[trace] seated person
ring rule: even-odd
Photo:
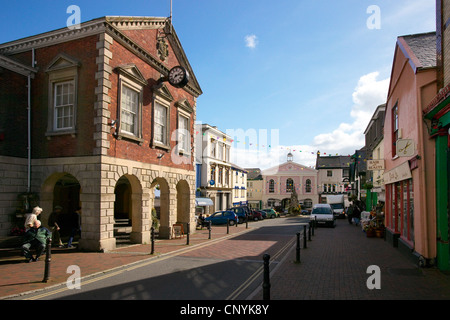
[[[46,228],[41,226],[41,222],[39,220],[35,220],[33,227],[26,232],[24,236],[24,242],[22,246],[22,252],[25,257],[27,262],[37,261],[44,251],[46,246],[47,239],[51,237],[51,232]],[[30,251],[32,248],[36,248],[36,257],[34,258]]]

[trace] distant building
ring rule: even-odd
[[[350,188],[350,156],[337,155],[333,156],[329,155],[321,155],[320,150],[317,152],[316,169],[318,173],[318,186],[319,202],[326,203],[326,195],[339,194],[347,194]]]
[[[318,184],[317,175],[317,171],[306,166],[293,162],[293,156],[290,152],[286,162],[278,166],[263,170],[261,172],[263,179],[263,191],[262,202],[264,207],[279,208],[283,210],[288,208],[292,192],[295,187],[299,202],[304,209],[312,209],[313,205],[318,203],[318,194],[317,190]]]
[[[249,207],[256,209],[263,209],[263,200],[262,202],[263,196],[263,178],[261,169],[257,168],[246,168],[247,174],[247,199]]]
[[[373,198],[370,203],[375,204],[379,201],[385,202],[384,173],[384,125],[386,105],[382,104],[377,107],[364,133],[366,144],[365,144],[367,156],[366,163],[367,161],[367,181],[372,183],[371,193],[373,194]]]
[[[248,205],[247,194],[247,172],[246,170],[235,165],[232,165],[231,169],[232,189],[232,206],[244,206]]]
[[[231,142],[231,138],[216,127],[206,124],[195,124],[197,140],[196,145],[197,188],[198,192],[197,197],[209,199],[213,202],[205,208],[205,213],[210,214],[216,211],[225,210],[233,205],[234,189],[233,183],[236,179],[233,176],[233,165],[230,161]],[[237,180],[235,186],[241,186]],[[234,175],[239,171],[234,170]]]

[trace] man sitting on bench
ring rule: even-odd
[[[27,231],[24,236],[24,242],[22,246],[22,250],[24,257],[25,255],[26,262],[38,261],[39,258],[45,250],[46,246],[47,239],[51,237],[51,232],[46,228],[41,226],[41,222],[38,220],[36,220],[32,228]],[[36,257],[34,258],[30,251],[32,248],[36,248]]]

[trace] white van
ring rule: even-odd
[[[334,214],[333,215],[333,210],[331,206],[328,204],[317,204],[313,206],[313,209],[311,213],[311,220],[315,220],[317,221],[317,225],[328,225],[334,228],[336,225],[336,218]]]

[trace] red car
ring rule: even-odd
[[[256,210],[251,210],[249,215],[249,219],[256,221],[261,220],[263,220],[263,216],[261,212]]]

